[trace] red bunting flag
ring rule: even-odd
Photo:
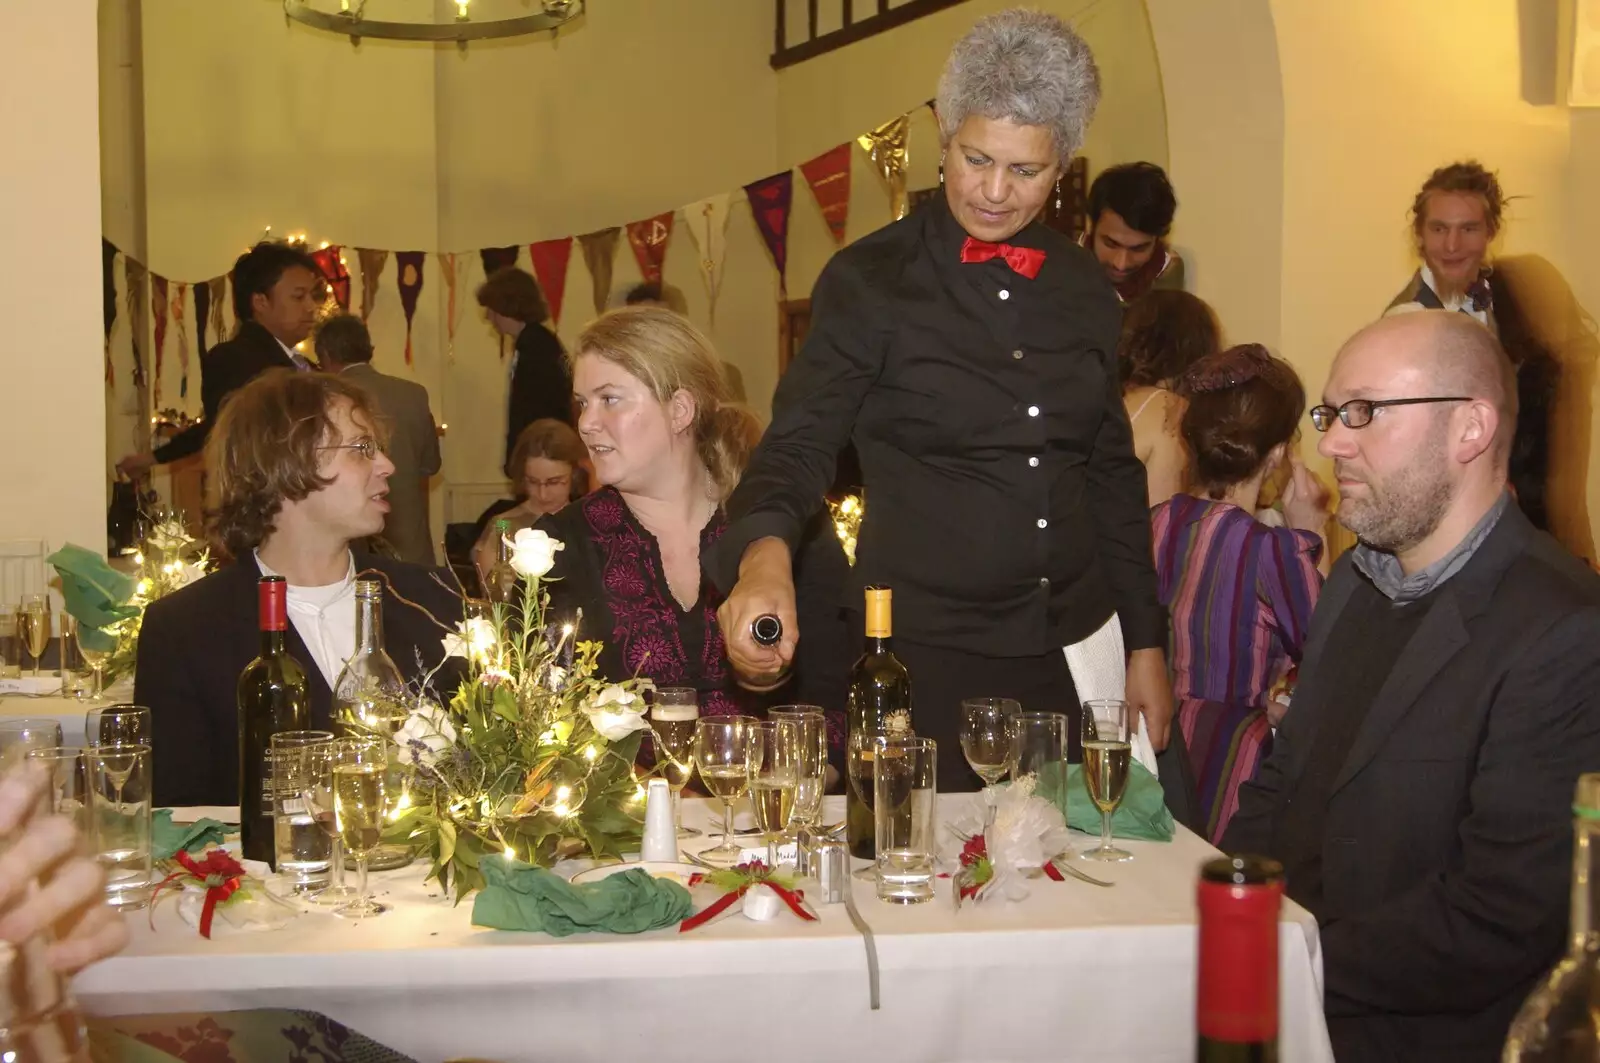
[[[316,250],[311,255],[341,310],[348,312],[351,298],[351,278],[343,257],[342,247],[333,245]]]
[[[825,153],[804,163],[800,167],[831,231],[836,243],[842,246],[845,242],[850,188],[851,144],[846,142]]]
[[[780,276],[780,291],[786,291],[787,228],[792,201],[792,170],[786,170],[745,186],[755,222],[772,255]]]
[[[533,271],[548,304],[553,322],[559,324],[560,316],[573,240],[571,236],[529,244],[529,253]]]
[[[164,348],[168,322],[169,283],[167,279],[151,273],[153,329],[154,394],[152,400],[152,408],[158,408],[164,356]],[[187,377],[180,384],[180,397],[186,397]]]
[[[661,284],[664,259],[674,220],[674,212],[668,211],[652,218],[629,223],[627,227],[628,239],[645,281],[654,284]]]
[[[426,253],[418,251],[405,251],[395,253],[399,272],[399,290],[406,323],[405,360],[408,366],[413,365],[412,334],[412,322],[423,283],[423,267]]]

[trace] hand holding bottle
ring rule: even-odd
[[[67,974],[120,952],[130,937],[120,913],[104,903],[105,873],[87,852],[80,833],[66,817],[41,814],[50,774],[38,764],[26,763],[0,777],[0,837],[5,843],[0,862],[0,939],[17,945],[53,927],[56,938],[45,954],[51,966]],[[28,889],[36,881],[38,889]]]
[[[718,622],[726,643],[729,658],[742,684],[755,688],[771,687],[783,679],[792,662],[799,635],[795,603],[795,594],[789,549],[781,539],[767,538],[753,543],[745,552],[736,584],[718,611]],[[779,641],[769,646],[758,644],[751,628],[758,618],[776,616],[783,630]]]

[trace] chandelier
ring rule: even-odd
[[[586,0],[536,0],[541,13],[506,18],[474,19],[470,12],[471,0],[451,0],[457,11],[450,21],[383,21],[366,18],[367,0],[339,0],[339,11],[323,10],[312,6],[312,0],[283,0],[286,18],[315,28],[349,36],[354,43],[365,37],[384,39],[442,42],[454,41],[463,46],[471,40],[509,37],[558,29],[583,13]]]

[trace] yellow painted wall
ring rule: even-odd
[[[54,548],[69,540],[91,549],[104,549],[106,489],[104,428],[100,403],[104,367],[100,274],[100,214],[97,68],[95,51],[96,5],[93,0],[58,0],[49,4],[6,4],[0,26],[0,135],[5,195],[0,198],[0,229],[6,254],[0,257],[0,317],[7,325],[0,356],[5,385],[0,391],[0,420],[7,445],[0,469],[0,539],[45,539]]]

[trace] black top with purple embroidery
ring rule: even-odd
[[[607,486],[542,519],[536,526],[565,543],[550,574],[551,619],[564,622],[582,608],[580,637],[602,641],[598,672],[609,681],[644,675],[657,685],[694,687],[702,715],[761,714],[766,706],[796,701],[820,704],[828,711],[830,736],[842,737],[844,691],[850,662],[848,637],[837,611],[838,589],[848,577],[848,567],[836,542],[816,541],[797,561],[797,592],[806,652],[796,664],[794,681],[770,695],[755,695],[736,684],[715,613],[725,597],[702,575],[699,599],[687,609],[680,606],[668,587],[657,539],[639,523],[618,492]],[[701,532],[701,551],[717,541],[726,527],[726,517],[719,509]]]

